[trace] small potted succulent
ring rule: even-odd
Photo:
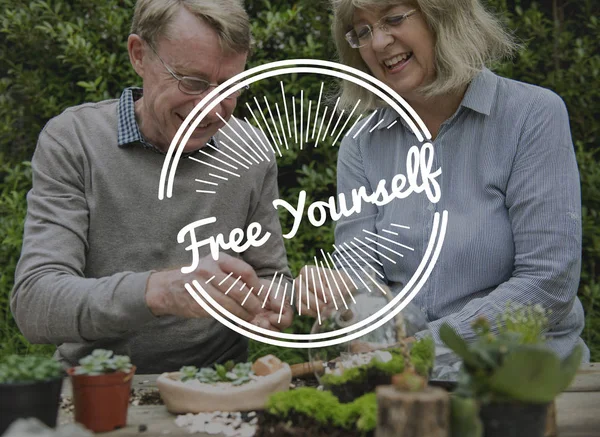
[[[64,373],[60,365],[56,360],[47,357],[10,355],[0,362],[0,435],[6,430],[13,421],[19,418],[35,417],[50,427],[55,427],[56,423],[63,378]]]
[[[583,351],[579,345],[563,361],[544,342],[544,332],[547,325],[547,314],[541,306],[513,306],[504,311],[494,332],[489,321],[482,317],[472,324],[477,339],[468,345],[447,323],[440,328],[440,339],[464,361],[452,404],[454,429],[459,436],[512,437],[519,436],[544,437],[547,412],[555,397],[568,387],[575,375],[581,362]],[[469,417],[464,411],[473,412]]]
[[[101,349],[96,349],[89,355],[81,359],[78,366],[71,368],[67,371],[71,378],[73,394],[73,401],[75,412],[75,420],[94,432],[105,432],[126,426],[131,384],[136,367],[132,365],[128,356],[114,355],[112,351]]]

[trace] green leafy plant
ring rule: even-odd
[[[484,317],[474,322],[473,328],[477,336],[476,340],[469,344],[447,323],[440,328],[440,336],[444,343],[462,359],[464,364],[456,393],[464,397],[473,397],[483,402],[500,401],[517,401],[527,403],[549,403],[570,384],[580,364],[583,351],[579,345],[563,361],[547,346],[543,343],[542,327],[545,313],[535,308],[518,308],[512,311],[508,308],[501,319],[519,321],[520,323],[506,325],[494,334],[489,323]],[[521,317],[527,315],[526,320]]]
[[[479,416],[479,404],[474,398],[462,397],[463,396],[452,395],[450,399],[451,401],[451,436],[470,437],[482,437],[484,432],[482,421]]]
[[[250,381],[254,374],[251,369],[252,362],[238,363],[236,364],[231,360],[223,364],[215,364],[215,368],[203,368],[199,369],[194,366],[185,366],[180,369],[182,381],[197,380],[203,383],[213,384],[220,382],[228,382],[235,386],[241,385]]]
[[[88,375],[92,376],[115,372],[129,373],[133,367],[129,357],[122,355],[113,355],[113,351],[101,349],[96,349],[89,355],[79,360],[79,366],[77,366],[74,373],[77,375]]]
[[[4,358],[0,363],[0,383],[15,383],[26,382],[43,381],[60,378],[64,374],[61,365],[55,360],[51,358],[32,355],[27,356],[11,355]]]
[[[519,305],[509,302],[504,312],[499,316],[498,325],[498,332],[507,334],[512,332],[520,335],[520,341],[524,344],[534,344],[542,342],[545,339],[544,332],[548,324],[548,317],[551,311],[545,310],[540,304],[530,305]]]

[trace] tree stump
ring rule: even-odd
[[[556,402],[554,401],[549,404],[546,422],[546,428],[544,436],[547,437],[557,437],[558,435],[557,427],[556,408]]]
[[[438,387],[427,387],[422,391],[415,392],[401,391],[390,385],[377,387],[376,392],[378,407],[378,415],[376,437],[448,437],[450,433],[450,400],[449,393]]]

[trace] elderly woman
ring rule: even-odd
[[[448,211],[448,225],[441,254],[427,282],[413,300],[425,314],[434,337],[439,342],[438,329],[447,322],[467,339],[473,339],[472,322],[482,315],[494,322],[509,303],[538,304],[549,310],[549,345],[563,357],[579,342],[584,323],[583,307],[577,297],[581,256],[581,209],[579,177],[565,104],[553,91],[498,76],[484,66],[512,54],[516,46],[499,21],[476,0],[333,0],[333,33],[341,62],[371,74],[400,95],[418,114],[431,134],[434,149],[433,168],[442,170],[436,180],[441,187],[441,199],[433,204],[422,192],[383,206],[364,204],[361,213],[339,219],[334,236],[338,247],[353,241],[372,257],[363,256],[396,293],[410,280],[424,254],[436,212]],[[406,174],[406,159],[409,148],[420,143],[399,115],[358,85],[345,82],[340,101],[350,107],[360,99],[368,109],[379,111],[369,119],[360,136],[346,136],[341,144],[338,160],[338,194],[363,186],[371,193],[384,178],[388,185],[396,174]],[[379,243],[404,252],[395,262]],[[303,309],[304,313],[314,313],[315,304]],[[363,229],[377,235],[368,241]],[[407,251],[390,240],[414,249]],[[398,122],[386,129],[396,117]],[[590,358],[586,347],[584,359]]]

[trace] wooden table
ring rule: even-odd
[[[600,362],[582,366],[570,387],[556,399],[559,437],[600,437]],[[128,412],[128,426],[112,432],[99,434],[108,437],[127,436],[160,437],[188,435],[184,429],[176,426],[174,420],[176,416],[168,413],[164,405],[152,406],[136,406],[130,405]],[[132,387],[148,389],[156,389],[155,381],[158,375],[135,375]],[[72,414],[61,412],[59,416],[59,423],[67,423],[73,421]],[[71,388],[68,379],[63,387],[63,394],[70,396]],[[215,437],[202,433],[197,433],[193,436],[202,437]],[[144,425],[148,428],[143,432],[139,431],[139,425]]]

